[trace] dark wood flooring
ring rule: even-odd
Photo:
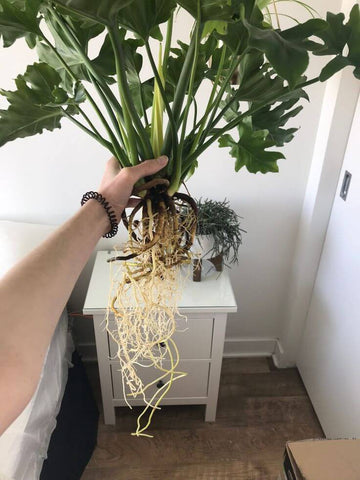
[[[231,358],[223,361],[217,416],[216,423],[204,423],[204,406],[167,406],[155,414],[151,428],[154,438],[138,438],[130,435],[134,430],[139,409],[117,408],[117,426],[105,426],[101,414],[99,424],[98,445],[81,480],[277,480],[286,441],[324,437],[323,433],[297,370],[293,369],[277,370],[269,358]],[[95,364],[87,369],[101,409],[100,392]]]

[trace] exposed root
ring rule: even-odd
[[[178,370],[179,356],[175,343],[172,339],[176,326],[175,318],[178,313],[177,306],[181,289],[179,284],[181,281],[180,268],[182,264],[191,262],[190,248],[196,231],[196,205],[189,196],[182,194],[175,194],[173,198],[162,192],[157,191],[154,195],[152,190],[143,198],[126,220],[130,239],[123,250],[123,254],[109,260],[123,260],[113,278],[112,300],[108,309],[107,328],[118,347],[117,355],[119,359],[123,382],[124,397],[129,406],[129,398],[142,398],[147,406],[139,417],[135,435],[148,435],[144,433],[150,424],[152,416],[174,381],[186,374]],[[145,372],[153,371],[152,377],[147,374],[148,382],[143,381],[141,370]],[[142,210],[141,221],[134,218]],[[164,184],[157,183],[157,187],[162,188]]]

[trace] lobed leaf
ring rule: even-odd
[[[75,14],[83,18],[91,20],[95,22],[110,26],[115,24],[120,11],[129,5],[135,0],[60,0],[53,0],[53,3],[61,7],[70,14]]]
[[[18,39],[26,36],[30,34],[40,35],[38,14],[41,0],[24,0],[15,2],[10,0],[0,0],[0,38],[2,37],[4,47],[9,47]]]
[[[126,29],[132,31],[142,39],[147,40],[150,35],[160,40],[162,39],[161,33],[158,27],[169,19],[177,4],[176,0],[145,0],[133,0],[131,4],[125,7],[119,12],[118,19],[119,24]]]
[[[17,138],[22,138],[34,135],[38,133],[42,133],[44,129],[52,131],[56,128],[60,128],[60,120],[64,116],[63,105],[73,114],[76,113],[75,108],[76,103],[82,102],[85,98],[80,86],[77,86],[72,99],[60,86],[61,79],[57,72],[48,65],[41,63],[35,63],[27,68],[25,74],[19,76],[15,79],[17,91],[8,91],[0,90],[0,94],[5,96],[10,105],[7,110],[0,110],[0,146]]]
[[[252,122],[254,130],[263,130],[267,129],[269,133],[268,138],[272,140],[276,146],[284,146],[284,144],[289,142],[293,139],[294,135],[298,128],[293,128],[285,129],[283,128],[289,120],[299,114],[304,107],[300,105],[296,107],[294,106],[299,102],[300,94],[297,98],[293,98],[282,102],[275,106],[268,105],[259,110],[252,115]]]
[[[324,43],[321,47],[313,52],[317,55],[336,55],[322,70],[320,76],[320,81],[325,81],[333,75],[347,66],[355,66],[354,75],[356,78],[360,78],[360,12],[359,5],[355,4],[351,10],[348,23],[344,24],[344,16],[342,13],[335,15],[328,13],[327,16],[328,27],[324,32],[320,32],[318,36]]]
[[[277,160],[285,158],[282,153],[274,151],[268,151],[267,149],[274,146],[274,142],[268,138],[268,130],[253,130],[250,119],[246,119],[238,126],[239,138],[237,143],[228,133],[219,138],[219,147],[230,147],[230,155],[235,158],[235,171],[238,171],[245,166],[250,173],[255,173],[259,172],[263,173],[274,172],[278,172]]]

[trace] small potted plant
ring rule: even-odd
[[[242,241],[242,233],[246,233],[240,226],[240,218],[231,207],[228,200],[218,201],[207,199],[204,200],[200,199],[196,201],[198,212],[197,235],[197,245],[194,250],[197,257],[194,262],[194,281],[201,281],[201,268],[202,260],[209,260],[214,266],[217,271],[222,271],[224,263],[228,265],[238,263],[238,251]]]

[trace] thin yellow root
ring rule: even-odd
[[[125,401],[131,409],[130,399],[141,398],[145,404],[145,408],[138,418],[136,431],[132,435],[141,436],[152,436],[144,433],[149,427],[155,411],[159,409],[159,405],[170,389],[174,381],[187,374],[177,370],[179,363],[179,352],[172,337],[176,329],[176,318],[179,314],[177,307],[180,298],[182,278],[180,274],[180,265],[191,262],[191,255],[187,247],[188,239],[194,229],[194,215],[183,215],[180,220],[174,217],[174,211],[167,209],[164,202],[159,202],[159,210],[154,213],[151,201],[146,201],[147,217],[135,223],[133,216],[129,222],[129,230],[136,226],[136,241],[130,234],[130,240],[123,250],[123,254],[127,255],[136,252],[137,257],[119,264],[112,263],[112,289],[106,321],[106,326],[110,336],[118,344],[117,356],[119,360]],[[159,373],[156,379],[144,384],[141,373],[144,368],[155,368]],[[153,394],[149,393],[151,388],[161,380],[165,383]]]

